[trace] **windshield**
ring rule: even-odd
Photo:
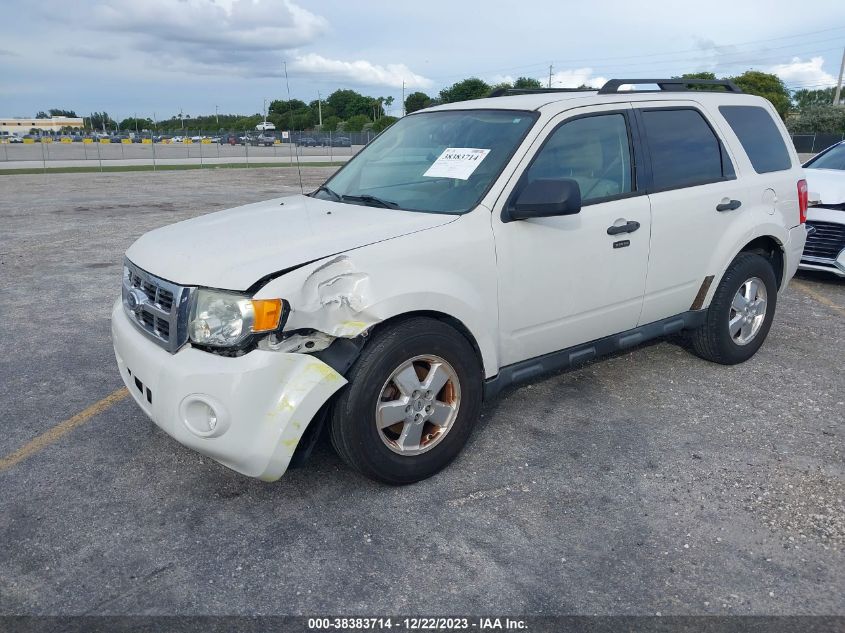
[[[368,145],[313,195],[320,198],[365,205],[435,213],[457,214],[467,212],[475,206],[499,174],[536,119],[536,113],[500,110],[469,110],[434,112],[411,115],[401,119]]]
[[[845,170],[845,143],[841,143],[828,151],[810,161],[804,165],[806,168],[823,169]]]

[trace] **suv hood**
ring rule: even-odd
[[[845,170],[819,169],[807,168],[804,171],[808,186],[808,190],[810,194],[819,194],[820,204],[831,205],[837,205],[845,202]]]
[[[126,255],[135,265],[152,274],[181,285],[194,285],[233,290],[246,290],[262,277],[292,267],[356,248],[449,223],[459,216],[405,211],[347,204],[296,195],[247,205],[205,215],[154,230],[142,236],[127,250]]]

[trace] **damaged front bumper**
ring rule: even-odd
[[[140,333],[126,317],[121,302],[117,300],[112,313],[112,335],[116,358],[123,380],[136,402],[157,425],[179,442],[245,475],[271,481],[278,479],[286,470],[303,433],[322,405],[346,383],[346,379],[331,367],[312,355],[256,350],[239,357],[224,357],[188,347],[171,354],[152,343]]]

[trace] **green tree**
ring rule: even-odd
[[[486,97],[490,92],[491,87],[487,83],[480,79],[472,77],[456,83],[451,86],[440,91],[440,98],[444,103],[448,103],[476,99]]]
[[[514,82],[513,87],[517,89],[538,89],[543,87],[541,83],[538,79],[527,77],[518,77]]]
[[[323,117],[323,123],[322,130],[329,132],[334,132],[338,130],[339,125],[341,121],[339,117],[333,114],[331,115]]]
[[[364,115],[370,118],[373,114],[373,99],[365,96],[353,90],[344,89],[335,91],[326,98],[326,102],[332,107],[336,115],[342,119],[348,119],[353,116],[358,115]],[[377,114],[383,114],[382,111]]]
[[[432,101],[430,97],[424,93],[418,91],[412,93],[406,97],[404,105],[406,113],[411,113],[428,107],[431,105]]]
[[[787,121],[787,127],[791,133],[798,134],[829,133],[836,133],[845,134],[845,107],[829,105],[823,105],[809,106],[801,110],[797,116],[791,116]]]
[[[72,110],[67,110],[54,108],[48,110],[50,116],[60,116],[72,118],[77,118],[77,114]]]
[[[371,128],[375,133],[379,133],[389,127],[398,120],[397,117],[385,115],[373,123]]]
[[[508,90],[513,88],[512,84],[508,82],[499,82],[501,83],[493,84],[490,88],[490,93],[487,94],[492,94],[499,90]]]
[[[50,118],[48,114],[47,113],[43,111],[38,111],[35,117],[37,119],[45,119]]]
[[[680,78],[687,79],[714,80],[716,80],[715,73],[703,71],[705,72],[689,73],[682,74]],[[707,86],[690,85],[687,89],[705,91],[712,89]]]
[[[134,132],[137,128],[138,132],[145,129],[153,129],[153,121],[148,118],[138,118],[130,117],[121,121],[119,125],[120,129]]]
[[[790,108],[791,102],[790,94],[784,84],[776,75],[753,70],[749,70],[740,75],[730,79],[746,93],[763,97],[769,100],[784,120]]]
[[[358,132],[362,130],[366,124],[370,122],[370,118],[365,115],[361,114],[350,116],[345,122],[344,127],[344,131],[353,132]]]
[[[794,92],[793,99],[798,109],[802,110],[809,107],[832,105],[835,92],[835,88],[831,87],[830,88],[813,90],[801,89]]]
[[[92,112],[88,120],[89,128],[93,130],[101,130],[99,131],[114,129],[117,127],[116,122],[110,118],[106,112]]]

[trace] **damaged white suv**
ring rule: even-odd
[[[770,328],[778,295],[796,270],[805,240],[806,187],[799,161],[773,108],[763,99],[741,94],[731,83],[667,80],[613,80],[596,92],[532,91],[440,106],[406,116],[377,138],[316,191],[218,212],[152,231],[135,242],[126,253],[122,295],[112,313],[112,334],[120,372],[133,397],[149,417],[176,440],[244,474],[273,481],[306,456],[326,424],[338,455],[365,475],[393,484],[411,483],[432,475],[449,463],[467,442],[483,401],[510,385],[663,335],[687,331],[699,356],[724,364],[746,361],[761,346]],[[713,91],[686,91],[688,83],[712,84]]]

